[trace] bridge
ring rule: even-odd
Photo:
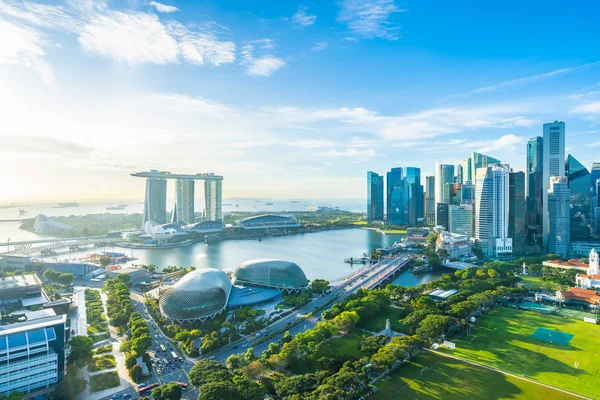
[[[78,250],[80,246],[93,245],[108,245],[119,240],[115,238],[108,238],[100,236],[93,236],[91,237],[69,238],[61,239],[55,238],[26,241],[8,242],[0,243],[0,249],[6,246],[6,251],[0,254],[25,255],[24,256],[38,253],[45,254],[49,254],[56,249],[68,247],[72,251]],[[33,246],[37,244],[42,244],[39,246]],[[15,249],[11,251],[10,247]]]

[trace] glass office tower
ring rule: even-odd
[[[368,223],[375,221],[383,221],[383,212],[384,208],[383,203],[383,199],[384,195],[383,190],[383,177],[376,173],[368,170],[367,175],[367,219]]]
[[[590,241],[592,233],[592,188],[590,184],[590,173],[579,161],[569,154],[565,166],[565,173],[567,177],[570,194],[570,237],[571,241],[578,241],[585,242]]]

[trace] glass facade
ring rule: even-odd
[[[570,194],[570,241],[587,242],[591,240],[592,232],[592,188],[590,184],[590,173],[579,161],[569,154],[565,166],[565,173],[568,179],[568,183]]]
[[[251,285],[272,288],[294,290],[300,290],[307,287],[308,281],[302,269],[296,264],[292,262],[281,260],[250,260],[239,265],[235,270],[233,276],[235,284],[244,285]]]
[[[543,189],[542,179],[543,179],[543,137],[530,138],[527,144],[526,153],[526,180],[525,184],[526,202],[527,210],[526,214],[527,222],[527,238],[530,243],[535,243],[542,233],[543,219],[542,193]]]
[[[403,172],[402,168],[398,167],[399,168],[392,168],[386,175],[386,216],[389,222],[391,220],[392,210],[392,193],[395,187],[401,183],[403,178]]]
[[[471,205],[453,205],[448,207],[449,215],[449,224],[448,231],[452,233],[465,235],[470,239],[473,235],[472,229],[473,213],[473,209]]]
[[[401,181],[392,189],[390,201],[391,201],[388,219],[389,223],[393,225],[406,225],[407,223],[408,203],[407,199],[405,186],[403,181]]]
[[[508,232],[508,236],[513,239],[513,248],[517,253],[524,250],[526,242],[526,212],[525,189],[525,172],[509,172],[509,211]]]
[[[565,122],[553,121],[555,122],[543,124],[543,166],[542,171],[543,175],[542,184],[542,197],[543,217],[542,234],[544,250],[548,252],[549,240],[549,227],[548,223],[549,219],[548,215],[549,211],[548,198],[548,192],[550,188],[550,181],[551,177],[565,177]]]
[[[203,268],[205,269],[198,269],[187,274],[172,286],[160,292],[159,301],[160,310],[163,315],[170,320],[183,321],[203,320],[214,316],[224,310],[227,304],[232,285],[229,276],[223,271],[215,269]]]
[[[405,192],[407,193],[408,207],[407,205],[408,213],[408,224],[412,226],[416,225],[422,222],[424,217],[423,203],[423,186],[421,185],[420,174],[420,169],[413,167],[406,168],[405,185]]]
[[[570,199],[570,193],[567,178],[554,176],[550,178],[550,187],[548,195],[548,225],[549,229],[548,236],[548,252],[554,254],[558,254],[562,257],[567,257],[570,251],[571,244],[570,231],[570,209],[569,205]]]
[[[369,171],[367,174],[367,219],[368,223],[375,221],[383,221],[384,217],[384,212],[383,199],[384,195],[383,184],[383,177],[376,173]]]
[[[435,204],[435,176],[426,176],[426,186],[425,188],[426,192],[426,196],[425,215],[427,224],[435,224],[435,211],[436,213]]]

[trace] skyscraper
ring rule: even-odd
[[[437,203],[436,206],[436,225],[442,226],[444,229],[448,230],[449,228],[449,207],[447,203]]]
[[[592,231],[592,188],[590,184],[590,173],[583,165],[569,153],[565,167],[565,175],[567,176],[570,195],[570,237],[571,241],[576,241],[587,242],[591,239]]]
[[[368,170],[367,175],[367,219],[368,223],[375,221],[383,221],[383,212],[384,208],[383,203],[384,192],[383,187],[383,177],[376,173]]]
[[[478,168],[484,168],[490,165],[500,164],[501,162],[500,160],[490,156],[475,152],[473,152],[470,158],[471,172],[471,181],[476,185],[477,173]]]
[[[547,123],[543,125],[543,166],[542,170],[543,176],[543,196],[542,200],[543,212],[543,224],[542,229],[544,251],[548,251],[549,246],[548,235],[549,228],[548,224],[549,220],[548,215],[548,194],[550,187],[550,178],[554,176],[561,177],[565,177],[565,123],[556,121],[552,123]]]
[[[390,210],[387,218],[389,223],[393,225],[406,225],[408,222],[407,218],[408,210],[408,201],[406,193],[407,191],[403,179],[395,185],[390,195]]]
[[[513,249],[515,253],[519,253],[525,250],[526,234],[526,212],[525,189],[525,172],[509,172],[509,209],[508,236],[513,240]]]
[[[592,165],[592,169],[590,175],[590,184],[592,188],[592,194],[595,195],[599,194],[596,187],[596,182],[600,177],[600,163],[593,163]]]
[[[470,239],[473,235],[472,223],[473,219],[473,209],[472,205],[452,205],[448,207],[448,231],[452,233],[462,234],[467,236]]]
[[[470,157],[461,161],[461,179],[462,177],[461,183],[464,183],[463,184],[468,181],[472,181],[473,180],[472,171],[472,167],[471,163],[472,159]]]
[[[178,179],[174,181],[175,188],[176,200],[172,222],[182,225],[190,224],[194,222],[194,206],[195,184],[194,180],[188,179]]]
[[[143,218],[142,225],[143,227],[148,220],[158,224],[164,224],[167,222],[166,205],[166,201],[167,183],[166,179],[158,178],[150,178],[146,180],[146,188]]]
[[[403,172],[402,168],[398,167],[399,168],[392,168],[386,175],[386,216],[389,222],[391,220],[390,216],[392,212],[391,210],[392,204],[391,198],[392,192],[395,186],[401,183],[403,176]]]
[[[423,202],[423,186],[421,185],[420,174],[420,169],[413,167],[406,167],[406,175],[404,179],[408,202],[408,224],[412,226],[416,225],[422,222],[424,217]]]
[[[547,212],[548,242],[548,252],[554,254],[558,254],[562,257],[567,257],[571,246],[570,231],[570,206],[569,208],[570,192],[568,186],[568,181],[566,177],[558,176],[552,176],[550,179],[550,187],[548,193]]]
[[[439,203],[449,203],[449,191],[447,188],[447,195],[444,199],[444,189],[446,184],[452,184],[454,180],[454,166],[446,164],[440,164],[436,163],[435,180],[435,201],[436,205]],[[437,222],[437,216],[436,218],[436,224],[439,225],[439,222]]]
[[[482,250],[484,254],[497,256],[499,255],[512,253],[512,239],[508,235],[509,205],[509,169],[508,165],[496,165],[478,169],[476,179],[475,210],[475,238],[476,246]]]
[[[427,224],[435,224],[435,176],[426,176],[426,203],[425,210],[426,220]]]
[[[210,221],[214,221],[219,222],[223,220],[222,213],[222,181],[219,180],[215,181],[205,181],[204,190],[205,188],[205,203],[206,219]]]
[[[542,203],[543,195],[543,137],[529,138],[526,151],[527,155],[526,164],[526,178],[525,187],[527,210],[526,214],[527,222],[527,234],[529,241],[534,242],[542,235],[543,217],[543,207]]]
[[[461,189],[461,204],[473,204],[474,193],[473,186],[471,182],[472,181],[467,181],[462,184]]]

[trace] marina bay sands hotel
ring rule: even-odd
[[[212,173],[184,174],[173,174],[167,171],[152,170],[148,172],[131,173],[135,177],[146,178],[145,196],[142,229],[148,220],[161,225],[167,223],[166,201],[167,197],[167,180],[174,180],[175,188],[175,205],[170,222],[183,226],[194,223],[194,206],[195,184],[196,180],[204,181],[205,216],[207,221],[222,221],[222,185],[223,177]]]

